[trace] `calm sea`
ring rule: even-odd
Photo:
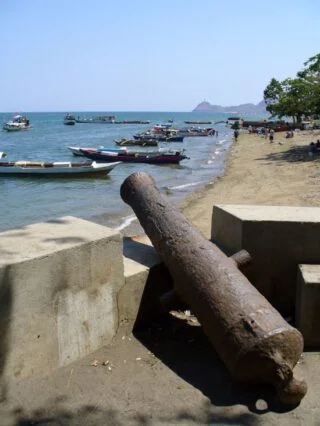
[[[223,173],[227,152],[232,142],[232,131],[222,123],[203,127],[214,127],[218,132],[218,136],[185,138],[183,143],[170,143],[165,146],[175,149],[184,149],[190,159],[182,161],[179,165],[156,165],[124,163],[118,166],[106,177],[70,178],[0,177],[0,195],[2,202],[0,221],[0,231],[16,228],[32,223],[41,222],[68,215],[91,220],[122,230],[129,229],[135,221],[133,211],[121,199],[119,192],[120,186],[126,177],[135,171],[144,171],[153,176],[159,189],[175,203],[179,203],[192,192],[197,190]],[[0,151],[6,152],[8,161],[26,160],[45,161],[79,161],[79,157],[73,157],[66,147],[70,145],[86,147],[115,147],[114,138],[131,137],[136,133],[145,130],[158,123],[173,119],[175,127],[186,127],[185,120],[209,120],[215,122],[227,119],[227,114],[217,114],[146,112],[111,112],[107,113],[81,112],[74,114],[87,117],[104,114],[116,115],[118,120],[150,120],[150,125],[116,124],[77,124],[73,126],[67,126],[63,124],[64,113],[28,113],[33,129],[23,132],[0,132]],[[1,130],[3,122],[11,118],[13,114],[0,114]]]

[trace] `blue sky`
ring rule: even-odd
[[[249,102],[258,103],[263,97],[263,91],[273,76],[280,80],[294,76],[308,58],[320,52],[320,2],[316,0],[240,0],[133,0],[55,1],[31,0],[2,0],[0,15],[0,38],[2,46],[0,74],[0,111],[190,111],[201,101],[227,106]]]

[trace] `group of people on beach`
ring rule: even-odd
[[[309,146],[309,154],[312,155],[316,154],[320,154],[320,141],[319,139],[315,142],[312,141]]]

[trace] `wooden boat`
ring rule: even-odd
[[[152,140],[159,142],[183,142],[184,136],[185,135],[180,135],[174,134],[168,135],[161,133],[158,134],[154,133],[140,133],[133,136],[135,140],[143,140],[147,139]]]
[[[89,162],[78,163],[64,162],[52,162],[50,163],[46,162],[24,161],[8,162],[0,161],[0,175],[13,176],[29,176],[33,175],[38,176],[53,176],[57,177],[62,176],[84,176],[101,174],[104,175],[108,174],[111,170],[117,166],[120,162],[105,163]]]
[[[31,127],[29,118],[26,116],[19,115],[15,115],[11,120],[3,124],[3,130],[10,132],[16,131],[29,130]]]
[[[183,121],[187,124],[195,124],[199,125],[204,124],[212,124],[212,121]]]
[[[115,139],[114,142],[119,146],[158,146],[158,141],[157,141],[153,139],[139,139],[135,140],[125,139],[121,139],[119,140]]]
[[[78,117],[74,120],[78,123],[100,124],[114,124],[116,119],[116,116],[112,115],[100,115],[102,116],[97,116],[86,118],[85,116],[84,118]]]
[[[84,155],[81,151],[81,149],[89,150],[93,149],[100,150],[106,150],[115,152],[119,152],[120,150],[124,152],[126,152],[126,147],[121,148],[117,148],[113,149],[114,148],[108,148],[102,147],[98,148],[84,147],[68,146],[67,148],[71,151],[74,156],[79,156],[84,157]]]
[[[121,120],[119,121],[114,121],[115,124],[150,124],[150,120]]]
[[[134,151],[119,149],[121,150],[95,149],[81,149],[80,147],[80,151],[86,157],[96,161],[105,161],[110,162],[115,161],[130,162],[139,163],[162,164],[176,164],[185,159],[189,158],[182,153],[184,152],[165,150],[161,149],[154,151]]]

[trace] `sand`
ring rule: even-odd
[[[319,184],[320,178],[320,156],[316,155],[310,156],[308,146],[310,142],[320,139],[320,130],[295,132],[294,137],[289,139],[285,138],[285,132],[276,133],[273,143],[259,135],[242,132],[237,142],[233,144],[228,160],[225,175],[217,179],[200,191],[195,193],[188,197],[181,209],[183,213],[206,237],[210,237],[212,208],[214,204],[248,204],[302,206],[320,206],[320,200]]]

